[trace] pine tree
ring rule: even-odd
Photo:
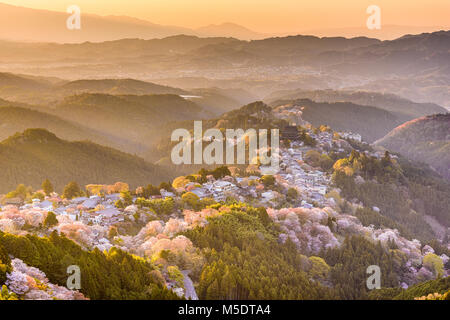
[[[42,188],[46,195],[49,196],[54,190],[54,188],[52,184],[49,179],[45,179],[42,184]]]
[[[44,226],[48,227],[52,227],[58,224],[58,221],[55,214],[56,213],[50,212],[49,211],[44,221]]]

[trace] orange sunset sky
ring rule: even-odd
[[[364,27],[367,18],[366,9],[371,4],[378,5],[382,11],[382,21],[384,25],[416,26],[424,27],[437,26],[448,28],[450,24],[450,0],[278,0],[69,0],[0,0],[0,2],[20,6],[58,11],[65,11],[68,6],[72,4],[78,5],[83,12],[104,15],[127,15],[147,20],[157,24],[174,25],[194,28],[206,25],[227,22],[233,22],[247,27],[256,31],[269,33],[280,32],[299,32],[308,30],[353,27]]]

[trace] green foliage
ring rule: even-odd
[[[448,138],[448,132],[450,132],[450,113],[444,114],[437,114],[424,117],[407,122],[377,142],[377,144],[399,153],[415,161],[427,163],[443,176],[446,180],[450,178],[449,163],[450,165],[450,142]]]
[[[320,157],[319,162],[319,166],[321,167],[323,171],[328,171],[332,169],[334,162],[332,158],[328,155],[326,154],[322,154]]]
[[[402,293],[403,289],[401,288],[382,288],[375,290],[371,290],[368,296],[369,300],[392,300],[397,296]]]
[[[136,201],[136,205],[141,208],[144,207],[150,208],[153,211],[160,216],[167,216],[174,212],[177,208],[174,200],[170,197],[163,199],[157,199],[149,200],[142,198],[138,198]]]
[[[87,141],[77,142],[71,142],[63,140],[42,129],[31,129],[7,139],[0,143],[0,165],[2,169],[0,173],[0,193],[5,193],[16,187],[18,181],[24,181],[35,189],[40,188],[43,180],[47,178],[52,181],[55,190],[61,190],[69,181],[76,181],[82,185],[93,183],[100,184],[112,184],[118,181],[126,181],[132,186],[144,185],[150,181],[157,183],[171,177],[172,173],[160,167],[151,164],[138,157],[110,148],[101,146]]]
[[[0,285],[5,283],[6,279],[6,274],[12,271],[11,262],[11,260],[5,248],[0,244]]]
[[[108,232],[108,239],[112,240],[114,237],[119,235],[118,230],[116,226],[110,226]]]
[[[309,150],[305,155],[304,160],[310,165],[314,167],[319,167],[323,170],[326,171],[330,170],[333,166],[334,162],[332,158],[326,154],[322,154],[320,153],[316,150]]]
[[[9,192],[6,196],[8,198],[20,198],[22,201],[26,199],[31,193],[32,189],[29,187],[27,187],[23,184],[19,184],[14,191]]]
[[[153,184],[149,184],[150,185],[146,185],[148,186],[144,188],[142,196],[145,198],[149,198],[152,196],[160,195],[160,188],[157,187],[152,185]]]
[[[267,189],[275,185],[275,179],[273,175],[265,175],[261,177],[261,181]]]
[[[398,287],[398,280],[392,255],[379,243],[375,244],[359,236],[354,236],[350,238],[346,238],[343,244],[340,248],[336,248],[330,249],[324,253],[324,259],[331,267],[330,276],[335,286],[334,288],[340,299],[367,299],[369,291],[366,286],[367,275],[366,270],[371,265],[378,265],[381,269],[381,285],[384,287]]]
[[[379,207],[381,215],[366,211],[359,211],[358,215],[362,218],[363,223],[371,222],[375,225],[383,225],[397,228],[404,236],[416,238],[423,241],[431,240],[434,236],[432,229],[423,219],[423,214],[429,214],[434,216],[446,226],[449,222],[449,212],[445,205],[449,203],[450,189],[448,185],[410,164],[406,165],[402,162],[398,163],[391,158],[388,152],[380,161],[373,157],[368,157],[353,150],[350,157],[338,160],[334,165],[333,181],[342,191],[342,195],[348,199],[358,199],[367,207]],[[363,176],[366,180],[358,185],[353,177],[357,174]]]
[[[408,236],[409,234],[403,226],[397,223],[389,217],[386,217],[375,211],[369,208],[364,207],[362,208],[357,208],[355,215],[358,219],[364,226],[368,226],[373,225],[377,228],[387,228],[396,229],[400,231],[404,235]]]
[[[130,192],[131,191],[123,191],[120,193],[120,197],[122,202],[122,207],[126,207],[132,205],[133,203],[133,198]]]
[[[0,232],[0,246],[4,247],[7,253],[22,260],[27,264],[43,271],[52,283],[65,286],[67,279],[67,267],[71,265],[78,265],[81,270],[81,292],[91,299],[176,299],[176,295],[152,281],[149,273],[154,269],[149,263],[140,258],[135,257],[117,248],[113,248],[108,252],[101,252],[97,248],[92,251],[86,251],[72,241],[54,231],[49,237],[42,238],[30,235],[24,236],[17,236]]]
[[[79,186],[76,182],[73,181],[71,182],[65,186],[63,192],[62,197],[66,199],[73,199],[73,198],[82,196],[83,193],[82,192]]]
[[[186,236],[190,238],[196,246],[202,248],[207,260],[201,274],[197,292],[201,299],[324,299],[332,297],[331,291],[316,283],[310,282],[307,275],[301,268],[301,256],[292,243],[282,244],[277,243],[277,233],[264,208],[258,209],[235,205],[230,212],[209,220],[209,224],[203,228],[198,228],[186,232]]]
[[[212,175],[215,179],[220,179],[226,176],[230,176],[232,174],[231,173],[227,166],[221,166],[212,170],[208,170],[204,168],[203,168],[197,173],[201,176],[198,182],[202,182],[202,183],[206,182],[206,178],[208,175]]]
[[[187,192],[183,194],[181,198],[183,202],[186,206],[195,210],[197,210],[199,207],[199,201],[200,201],[199,197],[195,194],[191,192]]]
[[[45,199],[45,195],[41,192],[36,192],[30,197],[33,199],[40,199],[38,200],[43,201]]]
[[[310,277],[315,280],[326,280],[328,277],[331,269],[329,265],[326,263],[324,259],[320,257],[313,256],[308,258],[311,264],[311,269],[310,267],[309,273]]]
[[[448,180],[443,179],[431,169],[428,166],[410,162],[400,157],[399,162],[403,169],[404,174],[408,181],[408,188],[414,201],[413,206],[416,211],[424,212],[435,217],[440,223],[448,227],[450,226],[450,211],[447,209],[450,208],[450,184]]]
[[[450,277],[446,277],[417,284],[408,288],[408,289],[404,290],[393,298],[399,300],[412,300],[418,297],[426,296],[429,294],[438,293],[443,294],[450,290]]]
[[[438,277],[442,277],[444,272],[444,265],[442,260],[440,257],[433,253],[429,253],[423,257],[423,265],[430,270],[432,270],[435,276]]]
[[[177,266],[168,266],[167,269],[168,274],[170,279],[176,282],[177,286],[183,288],[184,288],[184,277],[183,275]]]
[[[309,146],[314,147],[317,143],[317,141],[308,134],[304,128],[300,128],[299,130],[300,132],[299,137],[300,141],[301,141],[307,146]]]
[[[354,150],[353,150],[348,158],[337,161],[333,167],[336,173],[341,172],[345,172],[348,177],[349,175],[346,170],[351,169],[354,174],[359,174],[366,180],[375,178],[380,182],[396,182],[401,178],[402,174],[401,167],[396,162],[392,160],[388,152],[386,152],[384,157],[379,160],[376,157],[368,156],[364,153],[360,153]]]
[[[49,179],[45,179],[42,184],[41,186],[46,195],[49,196],[54,190],[54,188],[52,184]]]
[[[304,160],[310,165],[314,167],[318,167],[321,154],[321,153],[316,150],[311,150],[307,151],[304,157]]]
[[[3,300],[19,300],[16,294],[11,292],[11,294],[6,286],[7,285],[3,285],[0,291],[0,301]]]
[[[347,102],[334,102],[330,103],[324,102],[317,102],[307,99],[302,99],[291,102],[302,107],[302,118],[317,127],[325,124],[337,131],[348,131],[360,133],[365,141],[372,142],[382,137],[397,126],[403,122],[398,120],[397,116],[385,110],[371,106],[371,104],[365,105],[358,105]],[[339,100],[342,101],[350,101],[348,100]]]
[[[44,221],[44,226],[45,226],[49,228],[54,226],[58,224],[58,221],[56,217],[55,213],[51,212],[48,212],[46,217]]]
[[[287,197],[291,200],[295,200],[298,196],[298,191],[294,188],[289,188],[287,192]]]
[[[163,189],[170,192],[171,191],[173,191],[172,184],[169,182],[161,182],[158,188],[159,190]]]

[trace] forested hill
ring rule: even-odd
[[[8,192],[21,182],[38,189],[43,180],[47,178],[54,182],[56,189],[61,190],[69,181],[76,181],[82,185],[92,183],[113,183],[119,181],[125,181],[132,186],[142,185],[150,183],[158,183],[169,178],[171,174],[160,167],[151,164],[138,157],[110,148],[101,146],[87,141],[79,142],[69,142],[61,139],[49,131],[42,129],[27,129],[22,133],[18,133],[0,143],[0,165],[2,169],[0,173],[0,192]]]
[[[383,138],[377,141],[376,144],[384,147],[392,151],[398,152],[407,157],[414,160],[424,162],[430,165],[435,169],[443,176],[450,180],[450,114],[442,114],[419,118],[405,123],[396,128]]]
[[[29,128],[44,128],[52,132],[61,138],[70,141],[89,140],[99,144],[118,148],[117,147],[128,142],[119,136],[113,136],[104,134],[96,130],[88,128],[80,124],[77,124],[54,115],[47,113],[22,107],[12,106],[0,106],[0,141],[5,139],[13,135],[18,132],[21,132]],[[132,149],[131,143],[127,143]]]
[[[79,80],[68,82],[57,88],[67,94],[68,93],[74,94],[77,93],[95,93],[118,94],[133,94],[137,95],[154,94],[174,94],[181,95],[189,93],[181,89],[164,86],[148,82],[132,79],[102,79],[98,80]]]
[[[419,117],[439,113],[446,112],[446,109],[434,103],[419,103],[406,99],[394,94],[386,93],[374,92],[359,90],[312,90],[308,91],[300,90],[286,90],[272,93],[266,100],[270,102],[282,99],[309,99],[318,102],[326,102],[330,103],[341,102],[349,102],[360,105],[373,106],[388,111],[397,115],[406,121]]]
[[[330,103],[324,102],[320,103],[307,99],[301,99],[297,100],[281,100],[273,103],[273,106],[279,106],[285,104],[291,104],[298,107],[302,112],[302,118],[317,127],[323,124],[330,126],[334,131],[351,131],[361,134],[364,141],[372,142],[382,137],[387,133],[398,125],[402,123],[398,116],[388,111],[375,107],[360,105],[348,102],[342,102]]]

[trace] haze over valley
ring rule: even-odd
[[[231,14],[230,3],[219,1],[209,15],[198,16],[191,9],[204,10],[195,0],[189,7],[177,0],[175,8],[184,15],[167,12],[155,23],[148,21],[153,7],[155,16],[169,4],[130,1],[119,16],[116,4],[83,2],[82,29],[72,31],[65,26],[69,14],[44,1],[0,4],[0,300],[121,300],[199,299],[204,300],[449,300],[450,288],[450,30],[440,10],[448,5],[436,0],[422,8],[421,0],[412,0],[410,9],[416,25],[406,26],[398,8],[386,3],[386,24],[379,30],[369,30],[348,12],[362,12],[362,23],[367,17],[354,0],[343,1],[341,16],[315,21],[331,8],[325,0],[307,14],[298,11],[298,19],[289,19],[302,4],[284,2],[271,8],[285,11],[284,19],[269,10],[269,1],[250,14],[247,2],[238,8],[247,19]],[[80,287],[67,287],[66,267],[76,265],[82,272]],[[366,285],[368,267],[378,266],[382,275],[379,291]]]

